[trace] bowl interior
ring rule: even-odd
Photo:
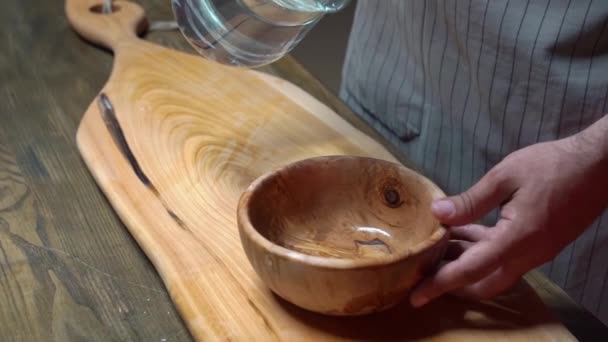
[[[315,158],[290,165],[264,179],[253,192],[250,201],[249,214],[252,225],[265,238],[288,249],[311,255],[347,259],[380,258],[406,254],[414,246],[430,237],[440,226],[429,210],[432,199],[438,195],[436,187],[416,173],[394,163],[368,158],[337,157],[333,158]]]

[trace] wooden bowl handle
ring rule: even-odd
[[[80,35],[87,40],[98,45],[115,50],[121,42],[136,39],[147,27],[147,22],[143,8],[133,2],[123,1],[113,1],[113,8],[112,13],[107,14],[102,12],[103,0],[66,0],[65,5],[66,16],[73,29]]]

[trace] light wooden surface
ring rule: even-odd
[[[515,292],[493,303],[475,303],[446,298],[414,313],[405,304],[378,316],[353,319],[333,319],[299,310],[277,299],[262,284],[249,265],[240,245],[235,218],[237,199],[245,187],[260,174],[295,160],[324,154],[355,154],[395,160],[381,145],[364,135],[328,108],[298,88],[282,80],[256,72],[223,67],[192,56],[151,44],[126,35],[119,40],[109,39],[93,31],[84,31],[84,36],[115,47],[116,59],[111,78],[86,112],[78,131],[78,146],[90,170],[116,211],[159,272],[172,298],[194,337],[203,340],[325,340],[385,338],[431,340],[530,340],[569,340],[574,337],[560,324],[552,319],[532,290],[523,283]],[[69,16],[71,20],[92,20],[85,15]],[[72,4],[89,0],[68,0],[68,7]]]
[[[113,56],[105,50],[93,46],[73,32],[65,17],[64,0],[0,1],[0,81],[0,214],[0,336],[2,341],[191,341],[192,337],[177,312],[158,273],[116,214],[88,171],[76,146],[76,130],[85,110],[106,82],[112,67]],[[580,341],[606,341],[608,329],[541,274],[532,271],[526,278],[544,302]],[[307,71],[289,56],[261,69],[298,85],[362,131],[384,141]],[[145,40],[190,53],[192,49],[177,31],[145,32]],[[379,318],[371,322],[355,320],[344,326],[342,336],[360,336],[379,339],[384,335],[377,333],[383,326]],[[172,20],[169,0],[138,0],[150,19]],[[443,330],[431,311],[427,315],[427,329]],[[301,318],[323,326],[334,323],[300,313]],[[458,311],[449,311],[442,322],[460,322]],[[395,150],[393,154],[405,163],[407,157]],[[384,147],[394,151],[389,143]]]

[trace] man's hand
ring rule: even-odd
[[[552,259],[572,241],[578,237],[608,205],[608,114],[586,130],[571,137],[551,142],[539,143],[514,152],[493,168],[476,184],[464,193],[434,202],[432,206],[433,213],[450,229],[452,238],[446,254],[447,263],[429,278],[422,281],[411,295],[412,306],[421,306],[445,293],[451,293],[479,299],[489,299],[507,290],[526,272]],[[500,217],[494,228],[472,224],[496,207],[500,207]]]

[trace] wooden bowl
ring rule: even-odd
[[[445,196],[443,192],[428,179],[403,166],[391,162],[370,158],[350,156],[327,156],[303,160],[264,175],[253,182],[240,198],[237,215],[240,236],[245,253],[256,272],[270,289],[285,300],[308,310],[331,315],[360,315],[384,310],[397,304],[407,296],[411,289],[426,273],[434,268],[443,256],[448,238],[447,232],[430,213],[431,200]]]

